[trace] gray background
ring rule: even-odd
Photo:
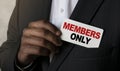
[[[14,8],[15,4],[15,0],[0,0],[0,45],[6,40],[7,36],[6,37],[8,25],[9,19]]]

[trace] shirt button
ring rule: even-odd
[[[60,11],[62,14],[64,11],[64,9],[62,7]]]

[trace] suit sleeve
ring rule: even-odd
[[[15,9],[14,10],[11,16],[8,28],[7,35],[7,39],[2,45],[0,48],[0,67],[2,70],[3,71],[18,71],[20,70],[16,67],[15,62],[17,53],[19,49],[21,40],[21,36],[19,26],[19,3],[21,2],[17,2],[21,0],[17,0],[16,3]],[[40,64],[39,66],[37,60],[31,65],[33,66],[29,66],[31,67],[26,70],[31,71],[38,71],[38,69],[36,68],[40,68],[40,71],[42,71],[40,67]],[[39,67],[37,67],[38,65]]]
[[[7,40],[4,42],[0,48],[0,66],[2,70],[3,71],[14,71],[14,61],[17,53],[18,47],[19,49],[20,39],[19,31],[18,22],[18,5],[19,5],[17,0],[16,5],[16,6],[14,10],[10,19],[10,20],[7,33]]]

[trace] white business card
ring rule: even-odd
[[[60,31],[61,29],[62,33],[61,39],[70,43],[71,43],[82,46],[88,48],[98,48],[100,44],[102,37],[103,33],[103,29],[99,28],[89,25],[79,22],[72,20],[68,19],[64,21],[62,25]]]

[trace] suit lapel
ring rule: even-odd
[[[30,22],[35,21],[42,19],[44,19],[49,20],[49,16],[51,7],[51,0],[19,0],[20,2],[19,1],[19,6],[18,13],[19,11],[18,16],[19,14],[18,18],[18,22],[20,25],[20,32],[22,35],[22,31],[26,26],[27,28],[27,26]]]
[[[104,0],[79,0],[79,1],[71,16],[70,18],[74,20],[88,24],[90,24],[92,20],[96,14],[103,3]]]
[[[81,22],[85,23],[90,24],[92,20],[96,14],[100,7],[103,3],[104,0],[79,0],[70,18],[71,19]],[[65,60],[70,53],[74,47],[74,45],[72,44],[66,43],[68,44],[64,44],[64,46],[60,47],[62,49],[60,54],[59,54],[55,56],[54,57],[52,62],[49,67],[48,71],[57,71]]]

